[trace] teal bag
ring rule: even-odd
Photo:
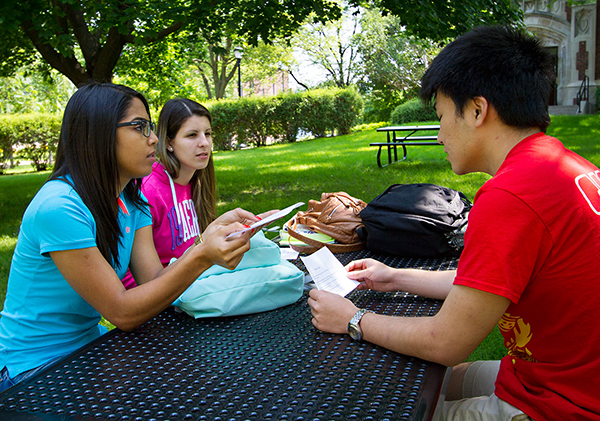
[[[251,238],[251,248],[244,255],[241,261],[233,271],[220,266],[214,265],[201,275],[173,304],[194,318],[234,316],[262,312],[271,310],[294,303],[302,297],[304,285],[304,273],[291,263],[281,257],[281,253],[277,244],[266,238],[261,231]]]

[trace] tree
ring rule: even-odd
[[[487,24],[514,24],[523,21],[523,12],[521,8],[521,2],[514,0],[454,0],[450,1],[430,0],[411,1],[407,0],[400,1],[396,0],[372,0],[367,3],[397,17],[401,25],[405,27],[407,32],[420,38],[430,39],[440,41],[455,37],[477,26]],[[350,0],[350,3],[355,5],[365,3],[364,0]]]
[[[282,74],[293,60],[293,49],[283,40],[275,40],[270,44],[261,42],[256,46],[245,49],[242,61],[242,79],[243,83],[251,83],[255,81],[262,81],[265,87],[270,84],[283,83],[282,78]]]
[[[40,113],[61,114],[68,100],[75,90],[74,86],[62,75],[55,71],[51,71],[48,75],[41,72],[28,72],[21,70],[16,72],[13,77],[0,78],[0,114]]]
[[[367,119],[372,117],[377,120],[388,120],[391,112],[397,105],[416,95],[420,85],[420,80],[424,72],[440,49],[436,42],[426,39],[421,39],[409,34],[401,24],[399,18],[392,15],[382,16],[378,9],[364,10],[361,21],[362,30],[358,41],[359,49],[362,58],[361,65],[361,79],[359,84],[362,92],[369,94],[369,102],[371,107],[367,106]],[[377,115],[370,116],[375,110]]]
[[[209,43],[206,48],[198,58],[194,58],[193,60],[203,81],[209,99],[215,98],[218,99],[224,98],[226,88],[229,83],[236,73],[237,65],[236,59],[233,55],[234,45],[233,39],[228,36],[223,39],[221,45],[213,43]]]
[[[217,41],[230,32],[245,36],[249,44],[256,45],[260,39],[267,42],[278,37],[288,37],[311,14],[316,19],[322,21],[338,17],[340,12],[337,5],[328,0],[283,0],[272,2],[260,0],[203,0],[191,2],[183,0],[111,0],[100,2],[93,0],[18,0],[0,5],[0,71],[5,75],[13,73],[17,65],[30,64],[35,52],[39,53],[45,62],[63,74],[77,86],[91,79],[101,81],[111,81],[115,67],[126,45],[150,45],[186,28],[193,30],[201,28],[210,41]]]
[[[364,59],[360,57],[364,48],[358,48],[358,40],[362,38],[365,31],[358,19],[364,20],[365,10],[377,10],[379,14],[393,20],[396,32],[403,34],[402,41],[393,47],[399,49],[407,48],[411,51],[404,56],[419,59],[414,53],[416,49],[421,51],[430,47],[433,41],[443,42],[479,25],[496,23],[507,24],[517,24],[522,21],[522,13],[519,3],[514,0],[463,0],[453,1],[425,0],[425,2],[416,2],[392,0],[336,0],[343,11],[340,20],[323,23],[307,23],[297,37],[296,45],[307,54],[312,63],[323,68],[327,73],[330,81],[341,88],[359,80],[359,62]],[[400,71],[404,66],[390,63]],[[380,37],[378,41],[387,44],[386,39]],[[399,57],[390,58],[393,62]]]
[[[360,17],[357,9],[354,13],[347,5],[343,10],[341,19],[325,23],[315,22],[307,23],[297,34],[294,44],[307,55],[313,65],[323,68],[332,82],[338,87],[343,88],[355,83],[359,67],[359,61],[357,40],[360,32],[359,21]]]
[[[141,46],[129,45],[125,46],[123,53],[114,71],[114,82],[124,84],[144,93],[151,107],[158,110],[169,99],[176,97],[187,97],[201,102],[207,96],[196,69],[190,64],[185,45],[181,40],[181,33],[172,35],[172,39],[164,40],[148,45]]]
[[[234,48],[243,46],[242,73],[244,83],[255,81],[273,81],[281,72],[276,63],[289,63],[291,59],[291,48],[276,40],[270,44],[259,41],[257,46],[250,46],[243,38],[233,35],[224,37],[217,42],[208,40],[201,31],[194,34],[182,30],[173,40],[165,40],[149,46],[139,47],[127,47],[115,71],[118,78],[133,87],[139,87],[149,98],[150,102],[164,103],[168,98],[175,96],[185,96],[195,98],[220,99],[232,94],[232,90],[228,88],[232,79],[237,75],[237,62],[234,56]]]

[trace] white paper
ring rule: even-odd
[[[318,289],[328,291],[343,296],[355,289],[359,282],[348,278],[344,267],[340,262],[331,252],[326,246],[312,254],[301,258],[316,285]]]
[[[285,216],[293,210],[305,204],[303,202],[299,202],[275,213],[266,218],[263,219],[253,224],[248,228],[230,234],[226,237],[229,238],[238,235],[250,230],[259,228]]]
[[[299,252],[296,251],[288,247],[280,247],[281,255],[282,258],[288,260],[294,260],[298,258]]]

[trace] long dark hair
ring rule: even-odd
[[[164,105],[160,113],[158,124],[158,137],[159,141],[156,146],[157,156],[165,168],[173,178],[178,178],[181,166],[179,160],[167,150],[169,140],[173,139],[187,119],[194,115],[207,117],[212,124],[212,119],[209,111],[202,105],[192,100],[184,98],[182,99],[171,99]],[[190,182],[192,191],[192,195],[200,229],[204,230],[210,223],[216,219],[216,180],[212,153],[211,153],[207,167],[195,172]]]
[[[150,116],[148,103],[142,95],[132,89],[125,86],[106,83],[90,83],[79,88],[70,99],[64,112],[54,171],[49,180],[59,179],[68,183],[75,189],[92,214],[96,223],[96,244],[104,258],[115,267],[118,267],[118,248],[122,235],[118,222],[119,173],[116,154],[117,124],[126,114],[134,98],[140,98]],[[145,203],[140,196],[141,179],[132,179],[124,189],[125,196],[141,209],[145,209]],[[72,182],[67,179],[67,175],[71,176]]]

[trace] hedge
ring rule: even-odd
[[[224,150],[231,149],[235,145],[250,144],[256,146],[266,145],[268,138],[278,138],[282,135],[276,130],[276,126],[271,117],[274,109],[274,102],[268,98],[247,98],[222,100],[206,104],[212,115],[213,147],[218,150]]]
[[[205,103],[212,115],[213,136],[214,150],[226,150],[246,144],[258,147],[266,145],[267,141],[276,142],[294,142],[302,131],[311,134],[315,137],[325,137],[328,133],[347,134],[359,121],[363,108],[363,99],[354,88],[340,89],[336,88],[306,91],[301,93],[286,93],[273,97],[252,97],[216,101]],[[21,115],[0,115],[0,170],[7,168],[18,159],[29,160],[37,170],[45,170],[50,163],[56,150],[61,124],[61,116],[46,114],[23,114]]]
[[[363,108],[362,96],[354,88],[314,90],[298,93],[287,93],[272,97],[252,97],[215,101],[203,104],[211,111],[212,119],[214,148],[218,150],[227,150],[241,145],[264,146],[269,139],[273,142],[296,142],[300,130],[311,134],[315,137],[324,137],[328,133],[348,134],[353,126],[359,122]]]
[[[32,114],[0,115],[0,171],[10,167],[19,159],[28,160],[37,171],[45,170],[51,164],[58,142],[61,124],[61,117],[57,115],[36,113]]]
[[[413,98],[395,108],[391,115],[391,123],[394,125],[400,125],[409,122],[437,120],[438,118],[436,113],[432,106],[427,106],[418,98]]]
[[[341,90],[333,97],[333,110],[335,114],[334,120],[339,135],[349,134],[353,126],[357,124],[364,108],[364,102],[361,96],[355,88],[351,87],[345,90]]]

